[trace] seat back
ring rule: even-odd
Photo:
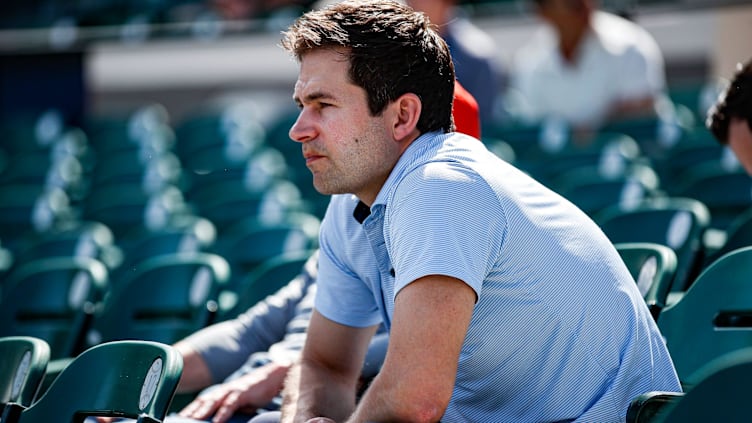
[[[681,423],[693,421],[741,423],[749,421],[752,414],[752,404],[749,400],[748,384],[752,377],[752,348],[746,348],[731,352],[711,361],[700,369],[697,377],[698,383],[679,400],[669,406],[664,421],[666,423]]]
[[[747,211],[741,214],[730,223],[726,230],[726,237],[724,241],[717,250],[713,251],[705,257],[705,264],[708,265],[723,255],[733,250],[747,246],[752,246],[752,206]]]
[[[305,213],[295,213],[289,215],[282,221],[266,223],[257,219],[246,219],[230,227],[224,232],[225,236],[217,243],[215,251],[227,259],[231,266],[233,277],[231,284],[231,289],[242,290],[248,279],[249,274],[266,261],[282,254],[297,252],[308,252],[318,246],[318,233],[321,221],[315,216]]]
[[[694,198],[700,201],[708,207],[711,217],[710,227],[721,229],[726,229],[735,218],[752,206],[752,177],[739,165],[733,169],[729,169],[721,163],[712,163],[694,168],[684,174],[684,184],[676,188],[677,196]]]
[[[29,406],[35,398],[45,374],[50,355],[49,345],[42,339],[25,336],[10,336],[0,338],[0,395],[0,410],[9,402],[19,403],[24,406]]]
[[[696,375],[697,370],[713,359],[727,352],[752,345],[752,254],[752,247],[746,247],[728,253],[712,264],[700,274],[695,282],[677,302],[667,307],[660,313],[657,323],[664,336],[681,382],[687,388],[698,382]]]
[[[111,269],[117,266],[120,252],[116,245],[113,233],[107,226],[99,222],[83,222],[77,221],[67,223],[57,228],[29,236],[23,245],[17,249],[16,260],[21,263],[31,260],[61,256],[78,256],[95,258]]]
[[[637,284],[640,291],[648,306],[654,319],[657,319],[660,312],[666,304],[667,299],[676,270],[677,261],[675,252],[670,248],[664,245],[653,243],[620,243],[615,246]]]
[[[164,420],[182,372],[183,364],[181,355],[169,345],[154,342],[133,340],[104,343],[86,350],[69,363],[41,397],[28,408],[16,406],[6,408],[2,422],[7,423],[65,422],[77,423],[83,422],[86,416],[106,416],[136,418],[144,422],[158,422]]]
[[[108,286],[108,271],[102,263],[94,259],[86,257],[56,257],[31,261],[17,267],[4,283],[2,299],[0,301],[0,336],[16,336],[21,335],[32,336],[45,340],[50,346],[52,358],[73,356],[79,352],[83,337],[88,329],[97,303],[101,301]]]
[[[230,277],[229,265],[222,257],[211,253],[189,252],[158,256],[144,261],[137,265],[131,274],[119,281],[108,294],[100,311],[95,315],[93,327],[87,337],[88,346],[105,341],[132,339],[149,340],[171,344],[211,323],[213,315],[216,311],[219,294]]]
[[[218,320],[225,320],[233,318],[244,312],[257,303],[280,289],[301,273],[305,264],[317,250],[300,250],[281,254],[264,261],[245,277],[243,281],[233,290],[224,292],[221,298],[218,316]]]
[[[644,201],[631,209],[623,209],[617,206],[607,208],[595,218],[604,232],[613,243],[636,242],[650,242],[668,246],[673,249],[677,257],[677,267],[671,291],[685,291],[694,279],[702,260],[702,238],[710,220],[709,210],[701,202],[688,198],[657,198]]]

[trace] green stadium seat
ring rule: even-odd
[[[138,339],[172,344],[211,323],[216,312],[219,293],[230,278],[230,269],[225,259],[215,254],[195,252],[161,255],[141,262],[111,288],[101,307],[94,316],[92,327],[86,338],[87,346],[115,340]]]
[[[183,369],[182,356],[170,346],[154,342],[133,340],[106,343],[87,349],[68,364],[40,398],[29,407],[13,403],[6,406],[2,418],[3,423],[29,423],[61,421],[80,422],[87,416],[103,416],[132,418],[141,423],[158,423],[163,421],[173,398]]]
[[[0,411],[4,408],[6,404],[13,402],[28,407],[35,399],[45,374],[50,355],[49,345],[42,339],[26,336],[9,336],[0,338],[0,382]]]
[[[640,291],[648,306],[654,319],[657,320],[660,313],[666,303],[676,271],[677,259],[674,250],[664,245],[645,242],[641,243],[619,243],[614,245],[636,282]]]
[[[685,393],[654,391],[640,395],[631,402],[627,412],[626,423],[657,423],[714,422],[747,422],[752,414],[752,404],[748,399],[748,384],[752,374],[752,348],[747,347],[724,354],[702,366],[697,373],[698,384]]]
[[[91,323],[93,313],[108,287],[108,271],[105,265],[94,259],[86,257],[56,257],[30,261],[16,268],[3,283],[0,305],[0,336],[33,336],[44,340],[49,344],[52,358],[75,356],[80,351],[83,339]]]
[[[725,353],[752,345],[752,268],[752,247],[746,247],[728,253],[716,261],[703,271],[678,301],[661,310],[657,323],[665,339],[681,382],[686,388],[690,388],[699,382],[696,372],[705,364]]]
[[[625,209],[618,205],[608,207],[596,216],[595,220],[613,243],[634,242],[650,242],[668,246],[675,251],[677,258],[677,271],[670,291],[675,292],[685,291],[691,284],[702,263],[703,248],[702,243],[703,235],[709,224],[710,216],[706,206],[697,200],[688,198],[655,198],[646,200],[631,208]]]
[[[238,316],[260,301],[283,287],[301,272],[305,263],[316,250],[303,250],[284,253],[268,259],[261,263],[252,271],[243,277],[242,281],[231,291],[225,291],[220,295],[219,310],[217,320],[227,320]]]

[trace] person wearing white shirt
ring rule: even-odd
[[[596,9],[594,0],[534,0],[537,15],[547,24],[538,32],[515,55],[510,83],[519,100],[520,118],[531,121],[540,121],[553,118],[561,120],[576,128],[596,129],[614,118],[638,116],[654,112],[654,103],[665,90],[665,72],[662,52],[654,39],[646,30],[634,23],[615,15]]]

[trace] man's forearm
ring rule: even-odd
[[[339,378],[331,373],[309,365],[302,365],[298,362],[290,370],[286,379],[283,400],[281,423],[303,423],[314,417],[328,417],[338,422],[344,422],[353,411],[355,407],[355,395],[356,391],[354,381],[344,382]]]

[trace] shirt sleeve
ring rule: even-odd
[[[315,309],[327,318],[340,324],[355,327],[366,327],[381,323],[381,315],[369,283],[378,284],[378,280],[366,281],[357,269],[376,269],[377,263],[372,260],[372,254],[364,253],[372,248],[365,238],[354,235],[360,232],[360,225],[353,217],[353,210],[356,203],[343,196],[334,196],[322,222],[320,234],[319,266],[317,284],[317,295],[315,301]]]
[[[397,189],[391,210],[387,214],[388,237],[387,242],[396,272],[395,295],[405,286],[415,280],[428,275],[444,275],[462,280],[474,289],[477,295],[481,295],[482,285],[500,253],[506,220],[498,198],[490,186],[473,171],[455,163],[437,162],[419,168],[406,177]]]

